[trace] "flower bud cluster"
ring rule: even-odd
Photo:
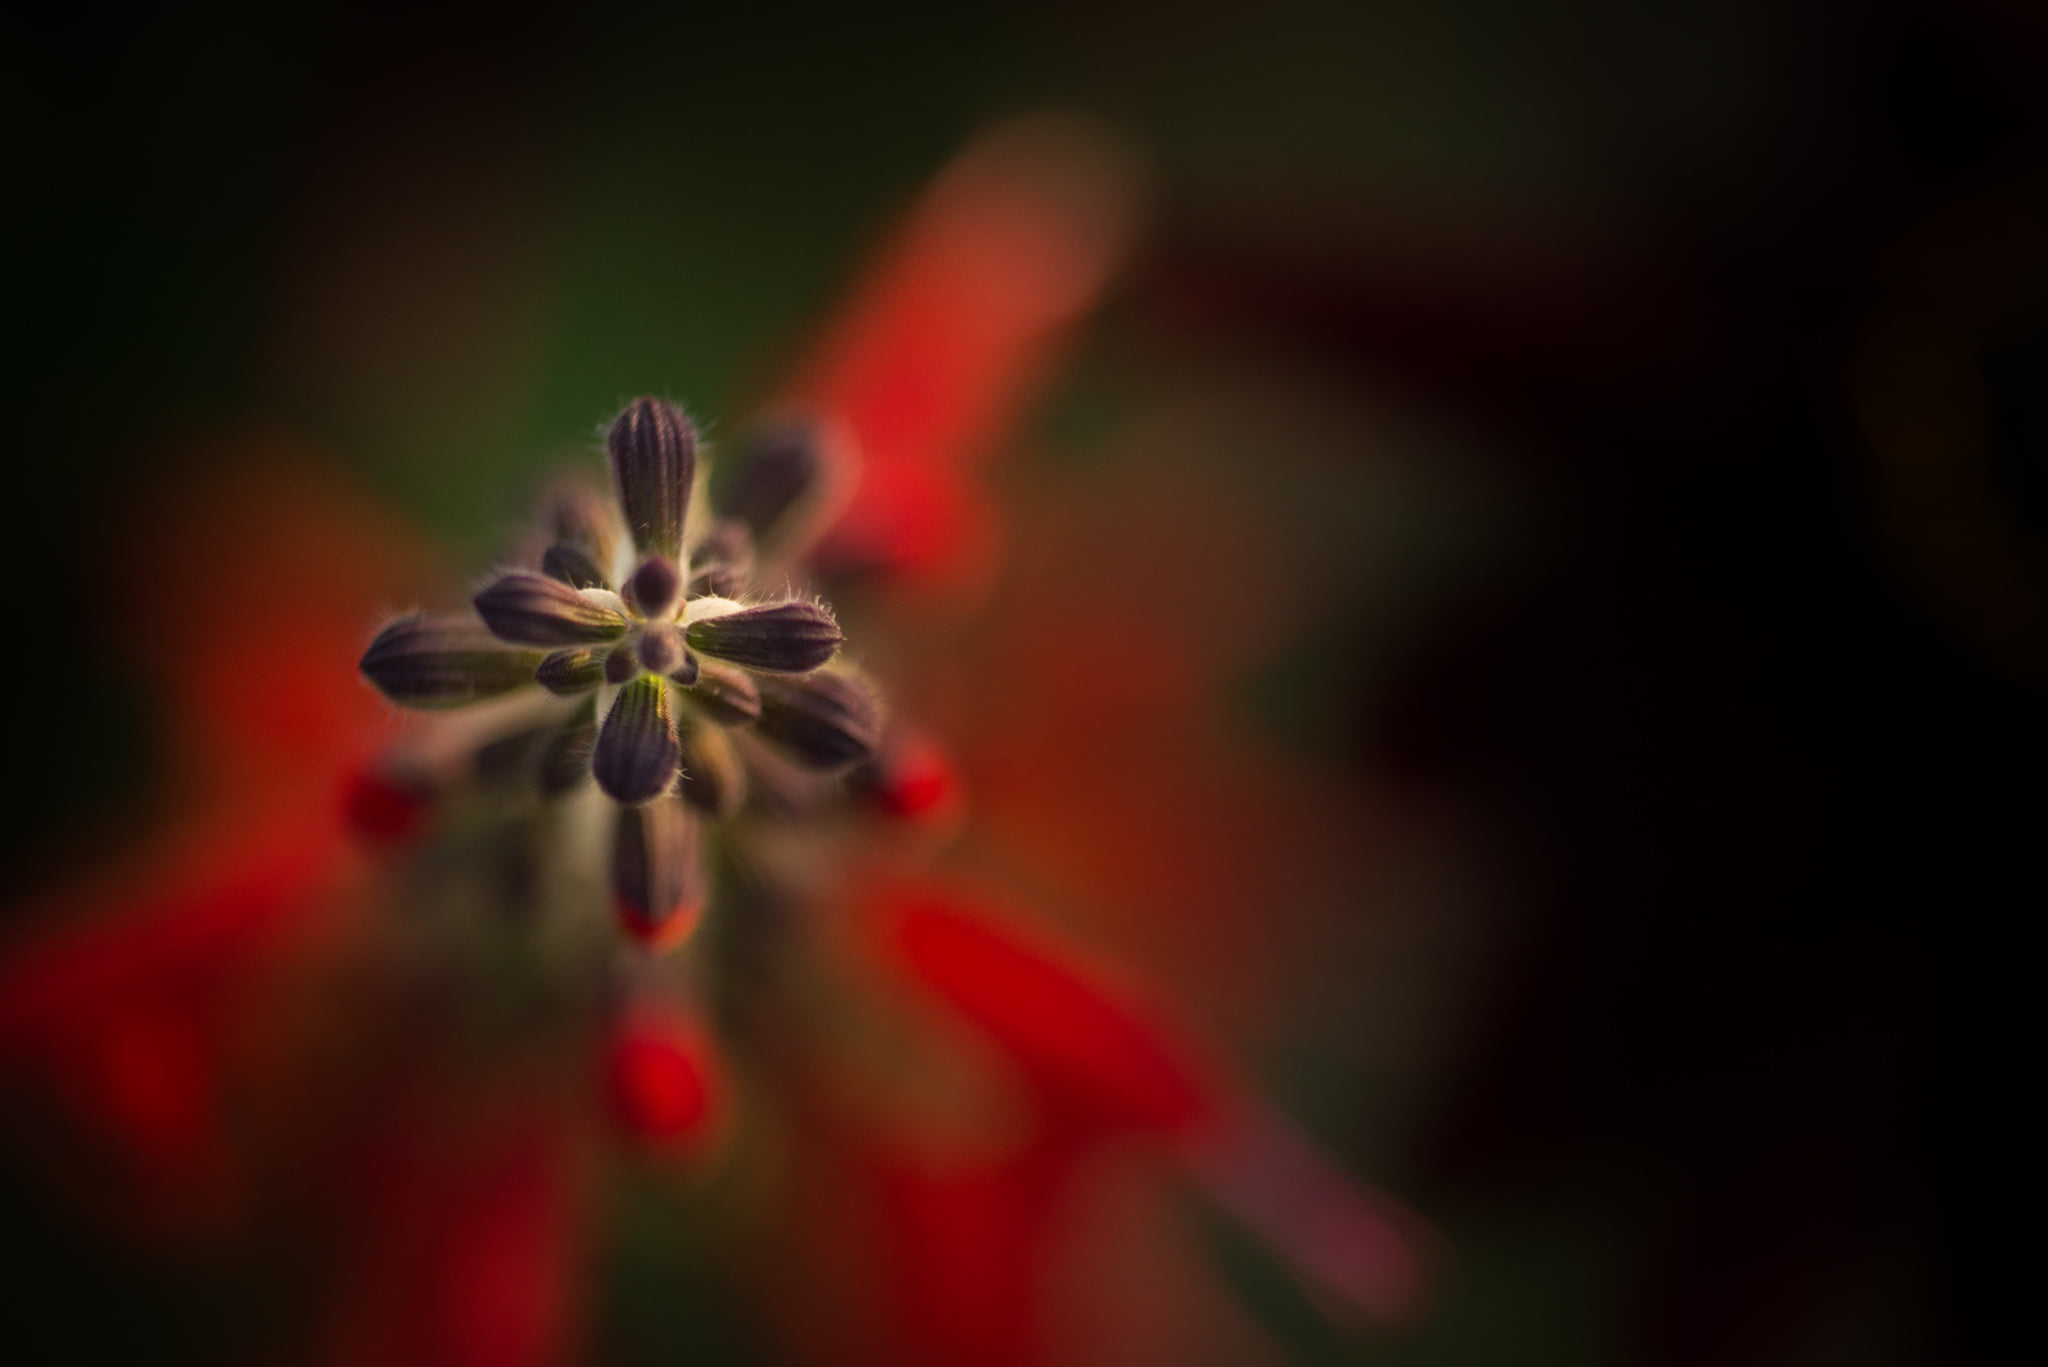
[[[541,792],[557,797],[591,780],[618,809],[611,863],[615,904],[623,927],[641,941],[666,946],[688,935],[706,896],[703,824],[740,814],[754,786],[785,789],[784,769],[836,776],[872,758],[882,740],[879,702],[861,675],[835,665],[843,637],[830,607],[812,598],[765,592],[756,575],[756,547],[787,540],[826,464],[795,429],[778,429],[728,484],[737,511],[691,517],[699,454],[696,430],[682,410],[660,399],[642,397],[617,417],[607,435],[612,498],[572,489],[555,499],[537,569],[501,573],[473,596],[473,614],[416,614],[391,623],[374,639],[359,665],[364,676],[392,703],[415,709],[449,709],[528,690],[550,703],[545,736],[533,749],[532,777]]]

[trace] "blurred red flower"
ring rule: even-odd
[[[232,611],[150,619],[176,761],[158,793],[156,831],[38,910],[0,976],[0,1076],[32,1117],[23,1141],[114,1228],[262,1249],[302,1225],[322,1232],[320,1305],[287,1354],[323,1361],[488,1364],[560,1361],[581,1337],[598,1174],[652,1153],[681,1181],[701,1181],[727,1147],[778,1155],[734,1256],[750,1269],[765,1329],[805,1360],[1005,1364],[1172,1357],[1189,1334],[1256,1336],[1182,1252],[1124,1248],[1121,1258],[1151,1259],[1146,1312],[1104,1318],[1100,1285],[1075,1295],[1074,1275],[1110,1221],[1141,1211],[1130,1231],[1165,1228],[1159,1175],[1178,1171],[1287,1257],[1320,1294],[1377,1316],[1400,1313],[1420,1290],[1413,1231],[1387,1206],[1358,1192],[1169,1018],[1077,949],[991,913],[980,894],[864,861],[816,953],[866,1013],[861,1039],[840,1038],[799,1007],[726,1061],[682,1004],[489,1051],[446,990],[453,969],[402,950],[392,923],[402,852],[429,818],[370,761],[393,733],[354,661],[376,613],[420,595],[435,575],[415,537],[276,435],[240,434],[139,507],[136,565],[150,565],[160,602],[203,602],[224,581],[250,585]],[[1035,580],[1002,604],[957,672],[917,642],[920,614],[936,598],[984,602],[996,558],[995,518],[973,465],[1009,431],[1068,328],[1096,299],[1134,230],[1135,192],[1126,155],[1095,131],[1056,120],[1014,124],[970,148],[915,208],[784,397],[822,411],[852,433],[860,478],[818,555],[825,573],[861,572],[886,590],[871,606],[959,768],[930,740],[904,732],[867,794],[878,816],[910,832],[958,823],[963,774],[978,780],[987,841],[1052,857],[1051,885],[1171,911],[1244,949],[1255,923],[1241,907],[1260,892],[1250,842],[1324,838],[1311,796],[1254,755],[1217,742],[1203,713],[1221,654],[1255,649],[1258,630],[1209,629],[1237,581],[1225,571],[1188,597],[1079,596],[1043,538],[1026,538],[1019,563]],[[1186,773],[1119,766],[1117,728],[1138,715],[1185,755]],[[962,684],[986,687],[973,718],[958,704]],[[769,1161],[736,1151],[723,1161],[742,1174]]]

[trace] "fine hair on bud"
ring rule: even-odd
[[[699,652],[758,670],[789,673],[807,672],[829,662],[842,642],[841,632],[828,609],[817,603],[800,600],[736,610],[691,622],[686,633],[687,644]]]
[[[736,813],[744,801],[746,792],[746,770],[725,731],[719,727],[699,724],[682,732],[683,764],[678,790],[684,800],[712,817],[728,817]]]
[[[680,763],[680,749],[663,679],[643,675],[620,688],[601,727],[593,753],[592,769],[601,789],[615,801],[629,805],[647,802],[666,792],[674,782]]]
[[[542,553],[541,568],[545,575],[577,589],[611,587],[599,563],[590,553],[580,546],[566,542],[557,542]]]
[[[630,625],[620,613],[553,579],[520,571],[503,575],[476,595],[473,602],[478,615],[494,635],[513,644],[549,647],[602,643],[617,640]]]

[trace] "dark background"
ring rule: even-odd
[[[2048,441],[2047,29],[2027,5],[1464,4],[1070,5],[806,12],[759,5],[423,18],[357,6],[117,17],[77,10],[5,43],[8,470],[3,574],[25,623],[9,668],[0,901],[50,886],[122,829],[157,744],[145,670],[122,655],[122,616],[211,610],[96,579],[97,534],[191,433],[229,421],[275,424],[309,436],[467,560],[481,554],[532,476],[627,393],[676,390],[715,413],[756,394],[895,208],[986,119],[1051,102],[1083,107],[1127,128],[1156,167],[1157,218],[1109,318],[1107,352],[1158,376],[1191,357],[1250,355],[1456,418],[1570,529],[1536,571],[1491,579],[1415,628],[1368,690],[1340,636],[1316,657],[1313,694],[1344,720],[1334,759],[1376,782],[1485,810],[1520,850],[1513,963],[1483,1004],[1480,1043],[1448,1079],[1388,1180],[1476,1253],[1439,1326],[1384,1348],[1393,1361],[2004,1362],[2021,1332],[2038,1195],[2024,922],[2048,900],[2042,881],[2044,441]],[[9,1297],[42,1326],[160,1297],[45,1214],[9,1218]]]

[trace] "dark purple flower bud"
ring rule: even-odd
[[[612,423],[607,440],[614,482],[635,548],[643,554],[659,553],[673,560],[681,558],[684,525],[695,467],[695,430],[687,417],[674,406],[656,398],[641,398],[633,403]]]
[[[686,653],[680,633],[673,623],[659,622],[644,627],[636,642],[636,654],[639,664],[651,674],[667,674],[681,667]]]
[[[754,721],[760,715],[760,697],[752,677],[740,668],[714,660],[702,661],[697,678],[692,688],[691,700],[700,713],[721,726],[740,726]]]
[[[801,677],[769,677],[758,680],[761,708],[755,731],[809,767],[827,769],[864,760],[874,755],[880,741],[880,709],[872,693],[863,683],[847,675],[822,673]]]
[[[827,609],[816,603],[796,600],[746,609],[699,620],[688,627],[685,639],[694,650],[755,669],[791,673],[810,671],[830,660],[842,641],[840,630]]]
[[[677,602],[681,585],[680,573],[674,561],[663,555],[655,554],[644,559],[627,581],[621,594],[628,606],[645,618],[663,617],[670,613]]]
[[[556,650],[542,659],[534,674],[536,681],[553,693],[566,696],[594,688],[605,679],[606,653],[586,648]]]
[[[613,684],[624,684],[640,673],[640,666],[635,641],[627,641],[614,646],[605,659],[604,674],[605,682]]]
[[[685,687],[693,686],[697,682],[700,672],[700,662],[695,654],[684,647],[680,664],[668,672],[669,678],[679,685]]]
[[[574,588],[609,588],[610,584],[596,560],[584,548],[565,542],[558,542],[547,549],[541,560],[541,569],[548,576]]]
[[[508,649],[469,616],[429,616],[421,614],[399,620],[380,632],[363,656],[359,667],[366,678],[389,700],[401,706],[423,709],[458,707],[532,683],[539,652]]]
[[[743,589],[752,570],[754,559],[753,538],[745,522],[726,517],[713,524],[692,554],[689,596],[734,597]]]
[[[725,732],[714,726],[699,725],[685,729],[682,735],[683,765],[679,789],[684,800],[713,817],[729,817],[738,811],[745,798],[746,771]]]
[[[656,948],[667,948],[686,937],[700,914],[707,890],[698,815],[680,801],[669,799],[621,811],[614,847],[613,888],[616,910],[624,929],[636,939]]]
[[[596,697],[592,695],[587,698],[543,746],[538,764],[538,778],[543,792],[549,796],[558,796],[574,789],[590,776],[593,750],[598,732]]]
[[[809,521],[807,514],[837,477],[837,455],[818,422],[806,417],[792,417],[764,425],[748,435],[730,459],[719,462],[716,504],[725,514],[746,523],[757,543],[775,545],[791,535],[797,523]]]
[[[602,492],[585,484],[578,483],[558,489],[549,501],[547,521],[554,540],[581,549],[599,567],[611,565],[622,531],[615,503]]]
[[[748,777],[747,800],[752,811],[781,820],[804,820],[843,801],[846,791],[840,777],[799,764],[772,746],[761,742],[750,729],[737,729],[728,733],[745,766]]]
[[[475,609],[493,634],[515,644],[552,647],[605,642],[618,639],[629,627],[625,617],[611,608],[592,600],[558,580],[516,571],[498,579],[473,598]]]
[[[604,792],[618,802],[631,805],[647,802],[666,792],[674,781],[681,757],[663,680],[644,676],[622,686],[600,730],[593,755],[593,773]]]

